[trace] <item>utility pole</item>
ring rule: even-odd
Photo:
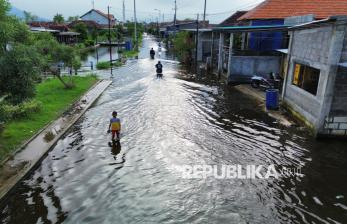
[[[135,35],[134,33],[135,37],[135,42],[136,48],[137,50],[137,26],[136,11],[136,0],[134,0],[134,29]]]
[[[205,0],[204,9],[203,22],[204,26],[205,25],[206,17],[206,1],[208,0]]]
[[[111,72],[111,76],[112,74],[112,51],[111,32],[111,27],[110,12],[110,6],[108,6],[108,27],[109,33],[108,37],[109,41],[109,48],[110,58]]]
[[[174,17],[174,25],[176,25],[176,18],[177,8],[177,4],[176,0],[174,1],[175,3],[174,12],[175,10]]]
[[[123,0],[123,23],[127,22],[125,20],[125,0]]]
[[[158,13],[157,25],[158,37],[160,37],[160,24],[159,26],[161,15],[161,10],[157,9],[153,9],[156,11],[158,11],[159,15]]]
[[[198,50],[199,34],[199,14],[197,14],[196,27],[196,44],[195,49],[196,47],[195,52],[195,58],[196,74],[198,71]]]

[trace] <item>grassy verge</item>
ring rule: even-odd
[[[139,51],[137,50],[132,50],[128,51],[124,51],[122,54],[126,57],[129,58],[130,57],[134,57],[138,55]]]
[[[111,66],[109,61],[105,61],[97,63],[96,68],[97,66],[97,69],[101,70],[105,69],[109,69]],[[112,64],[113,67],[119,67],[123,65],[124,64],[120,61],[114,61]]]
[[[71,89],[65,89],[58,79],[49,79],[37,85],[37,93],[34,99],[39,101],[42,103],[42,107],[39,112],[31,114],[28,118],[11,121],[6,124],[4,129],[0,136],[0,162],[10,153],[18,148],[23,142],[31,137],[51,121],[57,119],[70,105],[81,97],[98,79],[94,76],[88,76],[86,77],[73,77],[75,87]]]

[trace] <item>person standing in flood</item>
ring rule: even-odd
[[[117,141],[119,140],[120,136],[121,127],[121,123],[119,118],[117,118],[117,112],[115,111],[113,111],[112,115],[112,119],[111,117],[109,126],[108,130],[108,133],[112,132],[112,141]],[[115,136],[117,136],[117,139],[115,140]]]

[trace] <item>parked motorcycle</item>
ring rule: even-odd
[[[280,74],[270,73],[268,78],[266,78],[262,76],[258,76],[256,75],[251,78],[251,86],[254,88],[260,88],[265,90],[270,89],[279,89],[282,81],[281,77],[278,75]]]

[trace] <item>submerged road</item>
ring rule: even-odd
[[[148,59],[149,47],[156,47],[157,43],[149,37],[145,37],[139,60],[131,60],[124,66],[115,70],[112,77],[113,83],[95,104],[80,120],[57,144],[35,171],[19,184],[7,200],[0,204],[0,223],[186,223],[347,223],[347,150],[346,143],[326,142],[317,142],[295,127],[288,128],[284,127],[261,111],[257,104],[230,87],[224,87],[215,82],[203,81],[190,81],[183,79],[184,73],[175,61],[164,60],[164,77],[161,81],[155,78],[154,69],[155,61]],[[258,165],[294,168],[300,168],[302,175],[283,174],[279,178],[259,179],[219,179],[212,177],[204,179],[184,179],[178,165],[202,165],[200,164],[223,165]],[[123,126],[121,147],[112,149],[107,145],[109,137],[106,133],[112,110],[117,110]],[[166,59],[164,51],[160,57]],[[109,73],[102,76],[109,78]]]

